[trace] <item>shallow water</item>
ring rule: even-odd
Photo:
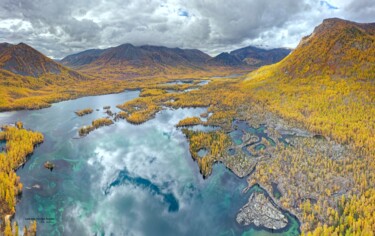
[[[3,152],[5,149],[6,145],[6,141],[4,140],[0,140],[0,152]]]
[[[244,144],[243,137],[246,133],[249,133],[258,137],[258,141],[254,141],[242,146],[242,152],[249,156],[255,156],[257,155],[253,153],[248,150],[248,147],[253,146],[254,146],[255,151],[265,150],[268,147],[260,142],[264,139],[268,141],[269,145],[274,146],[276,145],[276,143],[273,139],[269,137],[267,133],[265,132],[267,128],[265,125],[261,125],[257,128],[250,126],[246,121],[238,120],[234,120],[232,124],[233,131],[230,132],[229,135],[235,145],[240,145]]]
[[[164,84],[165,85],[180,85],[187,84],[191,84],[195,81],[191,80],[173,80],[175,81],[171,81]]]
[[[216,126],[212,126],[200,125],[195,125],[191,126],[185,127],[184,128],[194,131],[208,132],[212,132],[215,131],[220,130],[220,127]]]
[[[241,227],[235,221],[236,212],[247,202],[248,194],[242,194],[242,189],[246,187],[246,180],[238,178],[220,164],[214,166],[213,174],[205,181],[199,173],[197,165],[191,158],[187,141],[180,129],[174,128],[179,120],[206,112],[205,108],[166,110],[158,113],[155,118],[141,125],[132,125],[124,121],[120,121],[111,126],[97,129],[84,138],[77,138],[77,131],[80,126],[90,124],[93,119],[106,116],[102,107],[110,104],[112,111],[117,112],[115,106],[138,96],[139,91],[130,91],[118,94],[88,97],[58,103],[49,108],[35,111],[23,111],[0,113],[0,124],[13,123],[18,120],[24,122],[24,127],[43,132],[46,141],[37,148],[25,166],[17,171],[24,185],[23,195],[17,207],[15,218],[19,223],[21,228],[32,219],[38,219],[38,235],[209,235],[298,235],[298,223],[291,218],[291,225],[285,233],[275,234],[250,227]],[[73,112],[84,108],[94,108],[93,114],[78,118]],[[55,164],[55,169],[51,172],[43,167],[43,163],[48,160]]]
[[[210,80],[202,80],[202,81],[197,84],[197,85],[202,86],[202,85],[206,85],[212,81]]]
[[[203,148],[201,149],[197,152],[197,153],[199,157],[203,157],[207,155],[208,154],[208,150],[204,148]]]

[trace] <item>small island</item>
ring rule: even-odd
[[[94,120],[91,125],[85,126],[80,128],[79,131],[78,130],[80,136],[85,136],[94,130],[104,126],[108,126],[113,124],[114,123],[111,119],[107,118],[101,118]]]
[[[202,122],[202,120],[198,117],[189,117],[179,121],[179,123],[175,126],[178,127],[184,127],[197,125],[202,124],[204,124],[204,122]]]
[[[53,170],[55,166],[52,162],[48,161],[47,160],[44,164],[44,167],[49,170],[52,171]]]
[[[239,224],[246,226],[253,224],[258,227],[264,227],[271,230],[278,230],[283,228],[287,226],[288,220],[286,216],[280,210],[276,208],[269,198],[262,193],[254,192],[250,196],[247,204],[242,207],[240,211],[237,215],[236,220]]]
[[[93,111],[93,109],[89,108],[85,108],[87,109],[83,109],[75,112],[76,115],[81,116],[87,115],[92,113]]]

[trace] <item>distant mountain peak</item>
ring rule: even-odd
[[[59,75],[63,72],[66,72],[65,75],[70,76],[77,79],[85,79],[85,77],[76,72],[62,66],[25,43],[22,42],[17,44],[1,43],[0,46],[0,69],[9,71],[15,74],[23,76],[39,77],[46,74],[52,74]]]
[[[25,46],[31,48],[30,46],[23,42],[18,43],[16,46]]]
[[[239,61],[238,65],[261,66],[271,64],[278,62],[288,55],[291,51],[290,49],[282,48],[275,48],[269,49],[259,48],[251,45],[246,47],[232,51],[228,54],[233,57],[237,58]]]
[[[47,73],[58,74],[61,72],[61,66],[52,60],[33,48],[26,44],[21,42],[21,43],[15,45],[11,44],[4,44],[3,47],[0,47],[0,68],[7,70],[20,75],[38,77],[43,74],[49,74]]]
[[[227,52],[222,52],[224,53],[221,53],[214,58],[210,60],[210,62],[212,65],[216,65],[220,66],[224,65],[225,66],[238,66],[245,65],[245,63],[243,62],[237,57]]]

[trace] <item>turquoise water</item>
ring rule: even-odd
[[[6,141],[4,140],[0,140],[0,152],[3,152],[5,149],[6,145]]]
[[[37,148],[25,166],[17,171],[24,185],[23,194],[17,206],[15,218],[19,223],[21,228],[32,219],[38,219],[38,235],[197,235],[298,235],[298,222],[289,216],[291,224],[284,232],[277,234],[250,227],[241,227],[235,221],[236,212],[247,202],[249,192],[243,195],[241,190],[247,186],[246,180],[237,177],[220,164],[214,166],[213,173],[208,179],[204,180],[199,173],[197,165],[190,156],[188,143],[180,129],[174,128],[179,120],[206,112],[205,108],[165,110],[157,114],[155,118],[141,125],[132,125],[124,121],[120,121],[111,126],[98,129],[83,138],[78,138],[77,131],[79,127],[90,124],[93,119],[106,116],[102,107],[109,105],[113,112],[118,112],[115,106],[138,96],[139,91],[130,91],[118,94],[88,97],[58,103],[49,108],[35,111],[23,111],[0,113],[0,124],[13,123],[18,120],[24,122],[24,126],[41,132],[45,135],[45,142]],[[94,113],[78,118],[73,112],[84,108],[94,108]],[[52,172],[42,167],[45,161],[52,161],[56,166]]]
[[[248,143],[248,140],[244,142],[247,143],[247,144],[242,146],[242,152],[249,156],[257,156],[257,154],[253,153],[248,150],[248,147],[253,146],[255,151],[258,151],[266,149],[267,147],[265,144],[261,143],[262,139],[266,140],[270,146],[276,146],[276,142],[271,138],[268,135],[265,131],[266,131],[267,127],[263,124],[262,124],[257,128],[250,126],[246,121],[238,120],[234,120],[232,124],[233,129],[229,134],[232,140],[235,145],[240,145],[244,144],[243,138],[246,133],[249,133],[258,137],[258,141],[255,141]],[[232,150],[228,150],[229,154],[232,155],[234,154]]]

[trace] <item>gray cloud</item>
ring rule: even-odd
[[[163,1],[151,0],[124,1],[86,0],[3,0],[0,4],[0,40],[12,43],[25,42],[51,57],[60,58],[72,53],[91,48],[103,48],[118,45],[124,43],[132,43],[136,45],[148,44],[187,48],[197,48],[213,55],[223,51],[227,51],[240,47],[250,45],[261,45],[267,47],[295,47],[301,37],[308,34],[325,18],[336,17],[363,22],[374,22],[375,4],[372,0],[330,0],[326,1],[304,0],[287,0],[283,1],[273,0],[262,1],[250,0],[239,1],[233,0],[167,0]]]

